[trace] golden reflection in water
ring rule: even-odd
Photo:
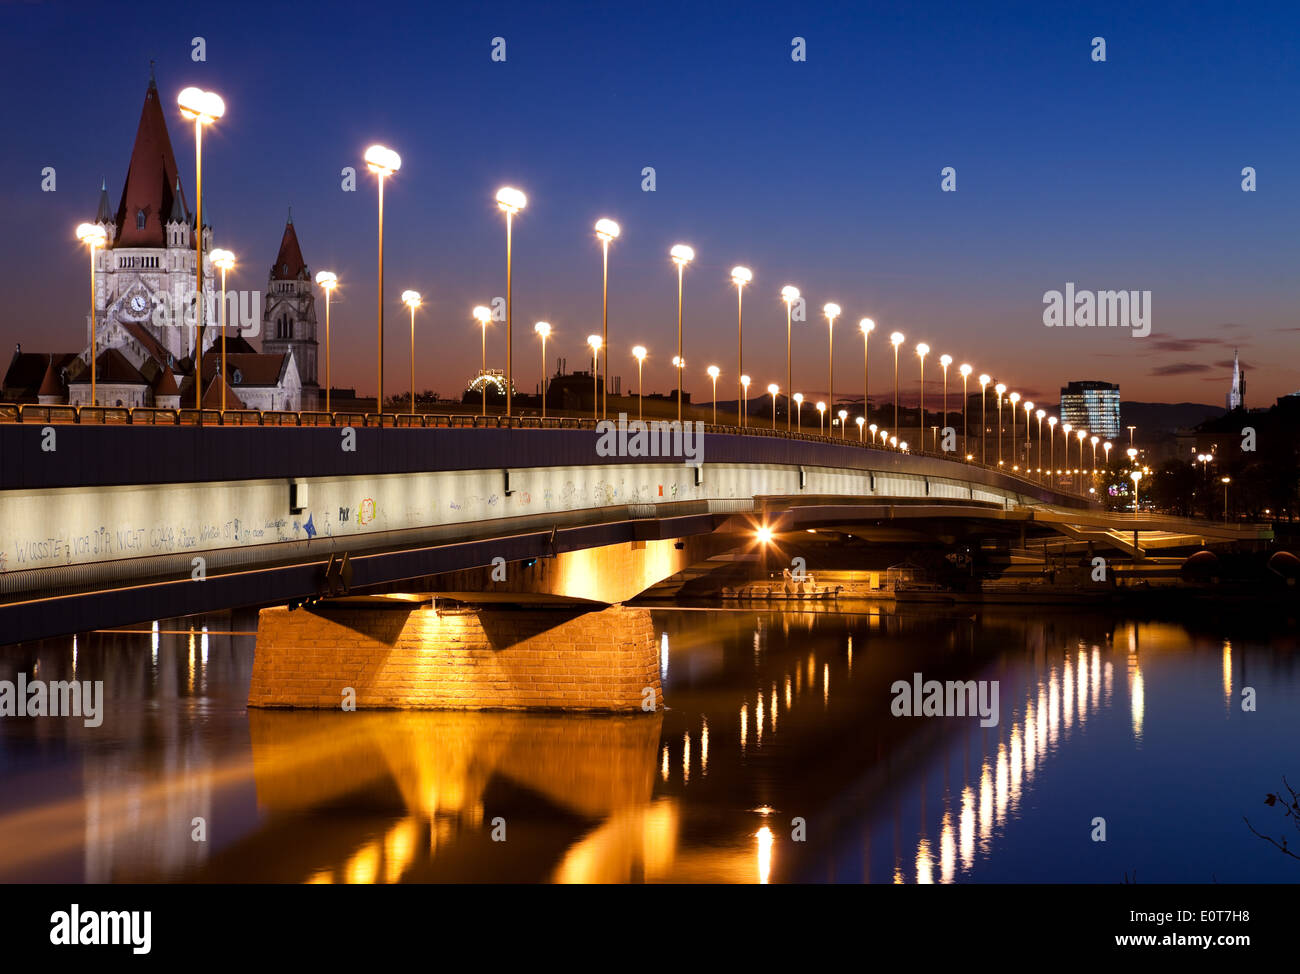
[[[307,877],[304,881],[305,884],[332,884],[334,881],[332,870],[327,868],[318,871]]]
[[[981,841],[980,849],[986,856],[990,850],[988,843],[992,835],[993,821],[993,810],[992,805],[993,787],[992,776],[987,760],[982,765],[981,771],[979,817],[979,830]]]
[[[380,852],[379,840],[375,840],[360,847],[348,860],[344,865],[343,874],[347,883],[352,884],[373,884],[379,874]]]
[[[1095,643],[1092,647],[1091,672],[1091,709],[1096,712],[1099,706],[1101,677],[1100,664],[1100,655],[1099,648]]]
[[[893,877],[893,883],[897,885],[902,885],[905,881],[903,874],[900,867],[896,866]]]
[[[792,707],[792,683],[791,679],[788,675],[785,679],[785,705],[789,711]]]
[[[828,707],[830,675],[829,663],[825,663],[823,670],[823,698],[824,708]]]
[[[1059,691],[1055,666],[1050,669],[1049,682],[1048,726],[1049,742],[1054,747],[1058,738],[1060,718]]]
[[[776,684],[772,682],[770,690],[770,709],[771,731],[775,734],[777,726],[778,706],[778,701]]]
[[[1230,707],[1232,692],[1232,648],[1230,640],[1224,640],[1222,652],[1222,672],[1225,706]]]
[[[691,761],[691,738],[689,732],[685,732],[683,742],[683,762],[682,767],[684,784],[689,782]]]
[[[941,824],[940,833],[940,865],[941,883],[953,883],[955,876],[956,845],[950,812],[945,811]]]
[[[847,655],[848,673],[851,677],[853,657],[852,633],[848,635],[847,650]]]
[[[567,851],[551,877],[552,882],[565,884],[622,883],[633,881],[658,882],[667,880],[678,865],[677,837],[680,827],[680,815],[675,800],[661,797],[648,805],[617,809],[606,822],[585,836]],[[748,872],[729,869],[728,881],[743,881]]]
[[[189,631],[188,640],[188,689],[192,693],[194,688],[195,674],[195,633],[192,626]]]
[[[1104,666],[1104,702],[1106,707],[1110,707],[1112,702],[1113,674],[1113,667],[1112,662],[1107,661]]]
[[[701,774],[706,776],[708,767],[708,743],[709,743],[707,718],[702,718],[701,741]]]
[[[159,635],[159,623],[156,619],[152,624],[151,631],[151,648],[152,664],[156,667],[158,660],[158,654],[160,638]]]
[[[1088,685],[1089,679],[1087,657],[1084,649],[1080,648],[1077,655],[1078,695],[1077,705],[1079,724],[1083,724],[1086,718],[1088,702]]]
[[[757,853],[758,883],[763,884],[768,884],[770,877],[772,861],[773,833],[769,827],[763,825],[756,834],[757,842]]]
[[[748,713],[747,704],[742,704],[740,711],[740,745],[743,754],[745,750],[747,741],[747,735]]]
[[[384,837],[384,881],[390,884],[398,882],[402,875],[414,860],[419,824],[415,817],[407,817],[395,824]]]
[[[1036,711],[1031,697],[1026,703],[1024,722],[1024,761],[1026,778],[1031,780],[1036,766],[1036,738],[1037,722]]]
[[[974,859],[975,817],[975,799],[973,790],[968,786],[963,789],[961,797],[961,809],[959,821],[960,841],[960,852],[963,869],[969,873],[973,865]]]
[[[1010,806],[1013,811],[1018,807],[1022,787],[1023,751],[1023,742],[1019,725],[1013,725],[1010,737]]]
[[[1048,705],[1046,688],[1040,680],[1038,700],[1036,709],[1037,723],[1036,735],[1037,747],[1037,763],[1041,763],[1046,754],[1048,746]]]
[[[1008,769],[1007,754],[1005,744],[999,742],[996,766],[996,820],[999,827],[1004,826],[1008,799]]]
[[[667,782],[670,774],[669,765],[669,749],[665,743],[662,750],[661,776],[663,781]]]
[[[916,880],[918,884],[933,884],[933,862],[928,838],[922,837],[919,842],[916,857]]]
[[[1067,731],[1074,722],[1074,665],[1070,660],[1070,653],[1066,652],[1065,657],[1061,662],[1061,717]]]
[[[763,695],[760,689],[757,695],[756,700],[755,718],[756,740],[756,746],[761,746],[762,742],[764,719],[764,706]]]
[[[1144,711],[1144,683],[1139,659],[1136,653],[1131,653],[1128,660],[1131,703],[1132,726],[1135,742],[1141,743],[1143,731]]]

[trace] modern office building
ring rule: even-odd
[[[1060,406],[1061,420],[1103,438],[1114,440],[1118,438],[1122,429],[1120,413],[1120,390],[1118,384],[1086,380],[1071,382],[1061,389]]]

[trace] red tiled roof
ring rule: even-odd
[[[307,269],[291,219],[286,225],[277,257],[271,269],[271,279],[276,280],[299,280],[306,274]]]
[[[166,365],[169,353],[149,331],[146,327],[137,322],[120,321],[121,326],[144,348],[147,353],[161,365]]]
[[[161,374],[154,387],[154,393],[155,397],[166,396],[178,396],[180,391],[175,379],[173,372],[170,368],[165,366]]]
[[[55,368],[53,355],[51,355],[38,394],[42,396],[63,396],[65,391]]]
[[[234,387],[268,387],[278,385],[287,366],[290,353],[233,353],[227,352],[227,369]],[[203,361],[203,371],[205,375],[214,374],[220,366],[221,356],[219,350],[206,352]]]
[[[117,247],[163,247],[166,241],[164,223],[171,214],[179,176],[157,87],[152,79],[147,90],[126,179],[116,216],[117,238],[113,245]],[[143,230],[137,226],[138,214],[142,210],[145,218]],[[184,194],[181,190],[181,204],[184,208]]]
[[[109,348],[102,352],[96,360],[95,380],[98,384],[115,383],[148,386],[148,381],[117,348]],[[70,380],[70,384],[82,384],[89,385],[91,380],[90,369],[87,367]]]

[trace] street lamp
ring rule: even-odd
[[[542,382],[541,386],[542,406],[542,418],[546,417],[547,368],[546,343],[552,332],[552,327],[548,322],[540,321],[534,325],[535,333],[539,335],[541,339],[542,369]]]
[[[678,273],[678,353],[676,361],[683,360],[682,335],[683,303],[683,289],[684,269],[687,264],[695,258],[694,249],[687,245],[679,244],[673,246],[670,250],[670,257],[677,267]],[[678,417],[678,423],[682,421],[682,369],[678,367],[678,393],[677,397]]]
[[[1017,451],[1017,447],[1015,430],[1016,416],[1016,408],[1021,398],[1019,392],[1012,392],[1008,397],[1011,404],[1012,427],[1011,434],[1011,444],[1013,452],[1011,459],[1015,464],[1015,455]]]
[[[637,345],[632,349],[632,353],[638,364],[638,419],[643,419],[643,383],[642,379],[643,371],[643,363],[647,353],[645,346]]]
[[[1228,475],[1221,477],[1221,482],[1224,486],[1224,522],[1227,523],[1228,511],[1228,492],[1231,479]]]
[[[922,451],[924,451],[925,402],[924,360],[930,349],[929,345],[924,342],[917,344],[916,349],[920,362],[920,410],[918,426],[918,436]]]
[[[781,297],[786,306],[787,312],[787,390],[792,387],[792,303],[800,298],[800,292],[798,288],[792,285],[787,285],[782,288]],[[790,429],[790,418],[787,413],[787,429]]]
[[[1026,437],[1025,466],[1027,471],[1032,461],[1032,445],[1030,433],[1030,420],[1034,407],[1034,402],[1026,400],[1024,404],[1024,408],[1026,412],[1026,421],[1025,425]]]
[[[226,389],[227,383],[225,378],[227,374],[226,355],[226,283],[227,271],[235,266],[235,257],[233,253],[225,249],[215,248],[210,253],[210,262],[221,271],[221,302],[220,329],[222,346],[221,355],[221,409],[224,414],[226,407]]]
[[[743,374],[743,290],[744,286],[752,281],[752,272],[749,268],[738,265],[731,270],[731,281],[737,286],[738,308],[738,375]],[[738,425],[743,425],[740,399],[738,398],[737,406],[738,416]],[[789,341],[788,339],[787,358],[789,358]],[[738,396],[740,391],[738,378]]]
[[[1037,468],[1041,482],[1043,470],[1041,463],[1041,428],[1043,419],[1046,414],[1044,409],[1038,409],[1035,414],[1037,421],[1038,449]]]
[[[940,363],[943,369],[943,408],[942,427],[947,429],[948,395],[947,391],[948,369],[954,359],[949,355],[945,354],[940,356]]]
[[[1054,461],[1054,434],[1058,419],[1055,415],[1048,418],[1049,428],[1049,454],[1050,466],[1052,477],[1052,482],[1056,484],[1056,479]]]
[[[197,341],[194,359],[195,369],[196,408],[201,422],[202,398],[201,365],[203,350],[204,307],[203,294],[204,277],[202,256],[203,250],[202,187],[202,155],[201,150],[203,126],[211,124],[225,115],[225,105],[223,99],[214,92],[201,90],[195,87],[187,87],[178,94],[178,105],[184,118],[195,122],[196,179],[196,290]],[[92,346],[92,363],[95,350]]]
[[[599,354],[602,343],[601,335],[588,335],[587,343],[592,350],[593,358],[593,419],[600,419]]]
[[[804,397],[802,393],[795,393],[793,397],[796,407],[796,430],[801,432],[801,408]]]
[[[1096,451],[1097,445],[1100,441],[1099,437],[1094,435],[1090,437],[1090,442],[1092,450],[1092,473],[1095,477],[1096,471]]]
[[[970,452],[966,447],[966,438],[970,432],[970,427],[966,425],[966,404],[970,401],[970,397],[966,394],[966,381],[974,370],[970,366],[963,362],[957,371],[961,373],[961,451],[970,459]]]
[[[1106,468],[1109,472],[1109,454],[1113,444],[1108,441],[1103,444]]]
[[[106,244],[106,232],[101,225],[84,223],[77,226],[76,233],[79,240],[89,248],[91,273],[91,316],[92,320],[90,354],[91,376],[91,406],[97,405],[96,365],[97,349],[97,326],[95,268],[95,251]]]
[[[740,380],[742,391],[742,426],[747,426],[748,389],[752,379],[747,375],[741,375]]]
[[[896,448],[898,445],[898,441],[896,436],[892,435],[889,438],[889,445]]]
[[[998,409],[998,422],[999,426],[998,435],[998,465],[1002,466],[1002,398],[1007,389],[1004,383],[998,383],[995,387],[995,391],[997,395]]]
[[[816,404],[816,408],[819,413],[819,434],[824,436],[824,422],[825,412],[827,407],[825,401],[818,401]]]
[[[864,437],[865,417],[861,416],[858,416],[855,421],[859,429],[859,439],[861,443]]]
[[[841,432],[841,438],[844,439],[844,431],[848,414],[847,410],[842,409],[838,411],[838,417],[840,422]]]
[[[981,374],[978,378],[981,388],[981,403],[982,407],[981,430],[981,463],[986,465],[987,460],[986,447],[986,434],[987,430],[986,415],[986,407],[987,403],[986,388],[992,378],[987,374]]]
[[[767,390],[768,394],[772,397],[772,428],[776,430],[776,403],[779,390],[779,386],[774,383],[768,385]]]
[[[610,242],[620,235],[620,227],[615,221],[602,218],[596,222],[594,230],[602,243],[603,258],[602,289],[602,344],[608,347],[608,258]],[[602,399],[601,416],[607,418],[608,372],[608,357],[607,353],[602,386]]]
[[[513,378],[512,355],[512,231],[513,217],[526,206],[527,200],[524,193],[512,187],[502,187],[497,193],[495,198],[500,210],[506,214],[507,274],[507,350],[505,391],[507,417],[512,415],[512,398]]]
[[[332,292],[338,285],[338,279],[334,273],[327,271],[319,271],[315,278],[316,284],[322,288],[325,294],[326,320],[326,397],[325,401],[327,414],[331,412],[331,348],[330,305]]]
[[[713,425],[717,426],[717,391],[716,386],[720,371],[719,367],[715,365],[708,366],[707,372],[712,381],[713,415]]]
[[[1081,477],[1083,472],[1083,445],[1085,440],[1088,436],[1088,431],[1081,429],[1079,429],[1076,434],[1079,442],[1079,461],[1080,465],[1079,469]]]
[[[407,305],[410,310],[410,362],[411,384],[411,415],[415,414],[415,389],[414,366],[414,319],[415,311],[421,304],[421,294],[413,290],[405,290],[401,296],[402,302]]]
[[[745,285],[751,282],[753,277],[752,272],[749,268],[738,265],[731,270],[731,282],[737,286],[738,308],[738,375],[743,374],[743,289]],[[738,381],[738,399],[737,403],[738,419],[738,425],[743,425],[743,418],[739,396],[739,378]]]
[[[1137,470],[1133,470],[1130,475],[1134,485],[1134,512],[1137,513],[1138,509],[1138,496],[1139,482],[1142,477],[1142,472]]]
[[[908,449],[908,445],[906,441],[901,441],[898,445],[901,452],[906,452]]]
[[[896,331],[890,334],[890,341],[893,346],[894,356],[894,412],[893,425],[897,430],[899,421],[898,410],[898,351],[899,347],[905,339],[903,333]]]
[[[486,329],[492,318],[492,313],[490,309],[482,305],[474,307],[472,315],[481,324],[482,338],[482,362],[480,380],[482,395],[482,415],[486,417],[486,389],[487,383],[486,360]]]
[[[863,408],[864,418],[869,418],[869,337],[875,328],[875,322],[870,318],[862,318],[858,324],[864,340],[864,399]]]
[[[832,301],[823,306],[823,311],[828,321],[828,400],[833,407],[834,400],[833,395],[833,327],[835,319],[841,314],[841,307]]]
[[[872,433],[873,439],[873,447],[876,442],[876,435],[878,431],[878,425],[873,423],[868,426],[869,431]]]
[[[400,169],[401,161],[399,154],[382,145],[371,145],[365,152],[364,159],[368,169],[377,176],[378,188],[378,365],[377,414],[383,415],[383,362],[384,350],[383,317],[384,304],[383,297],[383,202],[384,180]]]

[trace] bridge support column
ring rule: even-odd
[[[282,608],[261,610],[249,700],[249,707],[339,709],[354,700],[356,709],[474,709],[643,712],[643,700],[653,699],[656,711],[662,707],[657,636],[648,610],[615,606],[592,612],[568,608],[438,607],[393,601],[331,604],[293,611]]]

